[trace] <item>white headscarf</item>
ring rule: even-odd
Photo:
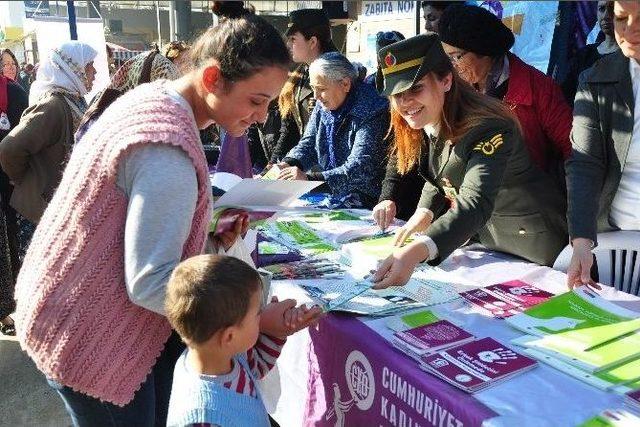
[[[85,72],[86,65],[92,61],[97,56],[97,52],[88,44],[76,41],[68,41],[51,50],[44,60],[40,62],[37,74],[36,79],[31,86],[29,97],[29,104],[32,105],[38,101],[43,95],[53,91],[65,92],[76,97],[82,97],[87,94],[87,78]]]

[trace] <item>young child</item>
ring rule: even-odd
[[[274,365],[287,336],[315,322],[321,313],[319,308],[295,307],[295,300],[273,302],[262,307],[262,285],[258,273],[246,263],[233,257],[214,255],[201,255],[185,260],[176,267],[168,284],[165,305],[167,318],[188,347],[176,362],[167,422],[168,426],[200,425],[235,426],[270,426],[269,418],[258,391],[256,380],[265,376]]]

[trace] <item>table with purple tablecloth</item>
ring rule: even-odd
[[[275,368],[261,383],[261,390],[268,410],[281,426],[400,426],[405,427],[438,426],[454,427],[467,426],[575,426],[605,409],[620,408],[623,404],[622,396],[602,391],[542,364],[530,371],[505,382],[472,395],[463,392],[422,371],[415,361],[394,349],[388,341],[392,333],[385,325],[385,320],[330,313],[314,329],[300,331],[289,338]],[[482,286],[518,279],[557,294],[565,291],[565,274],[500,254],[467,249],[457,251],[440,266],[454,281]],[[453,320],[478,338],[490,336],[504,344],[522,334],[508,326],[504,321],[488,317],[475,308],[458,300],[431,308],[434,312]],[[303,291],[291,281],[275,281],[271,291],[281,299],[289,297],[302,301],[309,301]],[[640,299],[606,287],[602,296],[628,308],[640,311]]]

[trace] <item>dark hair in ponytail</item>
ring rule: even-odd
[[[224,79],[231,82],[247,79],[263,68],[273,66],[288,70],[291,63],[291,57],[282,36],[274,27],[265,20],[255,15],[246,15],[236,19],[223,19],[219,25],[210,28],[198,38],[191,50],[191,58],[195,69],[203,66],[211,59],[215,59],[220,65],[221,72]]]

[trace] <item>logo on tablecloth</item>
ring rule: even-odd
[[[345,415],[354,405],[363,411],[370,409],[373,404],[375,393],[375,381],[372,366],[368,360],[362,352],[355,350],[348,355],[345,364],[345,376],[348,389],[352,399],[343,400],[339,385],[334,382],[333,387],[334,396],[333,406],[327,413],[324,419],[329,420],[335,416],[336,420],[335,427],[343,427],[345,424]]]
[[[375,381],[372,366],[362,352],[356,350],[351,352],[347,358],[345,364],[345,373],[348,387],[357,407],[365,412],[372,406],[375,394]]]

